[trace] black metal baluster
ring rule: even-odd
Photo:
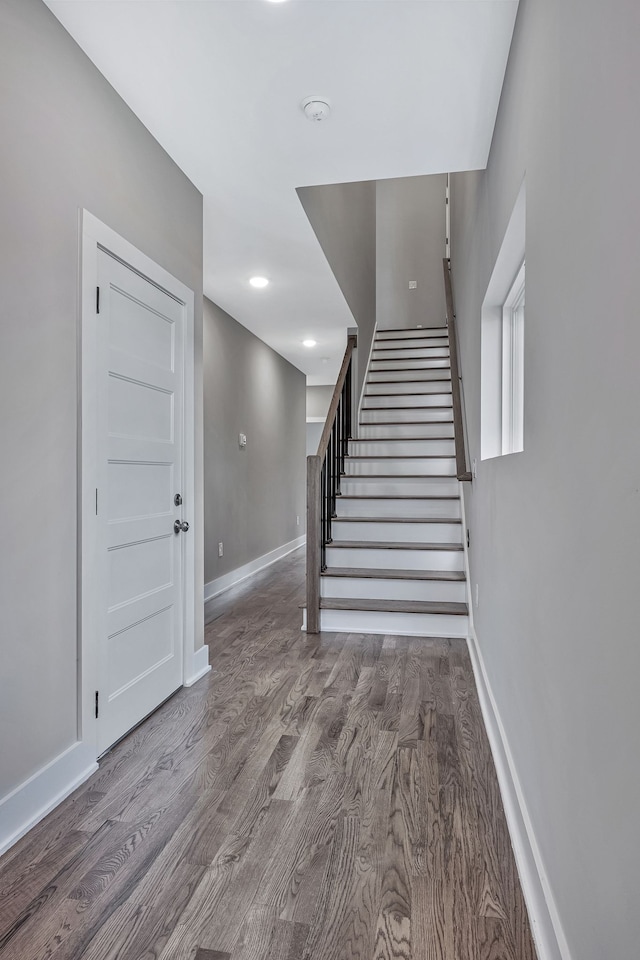
[[[347,399],[347,435],[348,439],[352,439],[352,364],[350,359],[345,380],[345,384]]]
[[[326,570],[326,456],[321,469],[321,571]]]
[[[333,490],[333,485],[334,481],[333,474],[333,460],[334,438],[333,426],[330,433],[327,455],[327,520],[328,542],[332,542]]]
[[[338,446],[336,452],[336,496],[341,496],[342,492],[340,488],[340,479],[342,475],[342,445],[344,438],[344,434],[342,431],[342,394],[340,394],[340,399],[338,402],[338,409],[336,415],[336,421],[338,436]]]

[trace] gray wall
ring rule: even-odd
[[[306,422],[306,455],[315,455],[318,447],[325,424],[326,418],[333,394],[334,386],[330,385],[308,385],[306,391],[306,415],[308,419],[313,418],[312,422]],[[321,422],[314,422],[318,418],[322,418]]]
[[[205,582],[209,582],[303,535],[305,519],[305,376],[206,297],[204,303],[204,439],[205,534]],[[247,447],[241,450],[237,439],[240,432],[247,436]],[[225,554],[218,558],[218,544],[222,540]]]
[[[334,389],[334,385],[311,385],[306,387],[306,416],[315,418],[320,417],[326,418],[333,394]]]
[[[445,325],[445,310],[442,259],[445,255],[445,201],[446,175],[434,175],[377,181],[376,196],[377,267],[376,274],[376,300],[377,324],[379,328],[398,328]],[[414,291],[409,289],[409,280],[417,280],[418,286]]]
[[[103,78],[40,0],[1,0],[0,9],[0,122],[3,133],[0,152],[1,322],[0,375],[0,487],[3,492],[3,548],[0,561],[1,658],[0,685],[0,797],[7,793],[77,740],[77,568],[78,290],[79,209],[85,207],[196,291],[196,368],[200,374],[202,266],[202,198]],[[200,624],[197,645],[202,643],[202,600],[196,607]],[[198,443],[198,495],[201,499],[201,447]],[[202,528],[202,515],[196,509],[194,528]],[[196,579],[202,581],[201,550]],[[201,400],[195,404],[201,428]]]
[[[605,4],[592,0],[521,0],[513,44],[487,172],[453,177],[452,261],[471,451],[480,468],[467,499],[470,523],[472,581],[478,583],[480,604],[475,613],[478,638],[573,960],[625,959],[637,956],[640,939],[640,822],[638,584],[640,580],[640,443],[638,439],[640,330],[638,326],[640,194],[637,188],[637,159],[640,154],[637,41],[640,34],[640,5],[630,1]],[[480,463],[480,308],[518,190],[527,175],[524,453]]]
[[[376,310],[376,188],[375,180],[298,188],[297,192],[308,218],[351,311],[358,328],[358,353],[356,373],[357,397],[361,394],[375,326]]]

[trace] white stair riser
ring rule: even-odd
[[[374,456],[416,456],[455,455],[455,445],[453,439],[439,439],[406,440],[378,440],[351,442],[349,446],[349,455]]]
[[[440,543],[462,543],[462,525],[458,523],[402,523],[367,521],[355,521],[335,519],[332,522],[332,538],[337,541],[351,540],[383,542]]]
[[[356,461],[352,459],[345,461],[345,476],[349,477],[372,476],[456,476],[456,466],[455,457],[448,458],[420,458],[413,460],[399,458],[362,460]]]
[[[452,415],[452,408],[448,406],[441,409],[428,407],[404,409],[392,408],[374,408],[361,410],[361,421],[363,425],[370,424],[425,423],[448,421],[448,426],[451,427]]]
[[[403,363],[409,360],[427,360],[445,358],[449,358],[449,348],[447,344],[439,344],[427,347],[409,347],[399,350],[385,350],[381,349],[372,351],[371,359],[373,363],[388,360]]]
[[[452,396],[451,392],[442,391],[442,384],[438,389],[442,392],[400,395],[387,397],[366,395],[363,401],[362,411],[373,409],[405,407],[452,406]]]
[[[385,383],[389,385],[414,380],[425,382],[447,376],[450,380],[450,371],[449,367],[443,364],[442,366],[436,366],[414,370],[376,371],[370,372],[367,378],[367,382],[369,385]]]
[[[384,579],[323,576],[321,580],[321,596],[329,598],[354,599],[374,599],[445,602],[467,602],[466,581],[424,580]]]
[[[329,543],[326,548],[327,567],[353,567],[371,569],[448,570],[463,571],[463,551],[432,549],[427,550],[409,549],[392,549],[368,547],[338,547]]]
[[[392,479],[378,479],[361,477],[342,477],[340,485],[342,494],[346,495],[389,496],[405,495],[426,496],[440,496],[459,495],[459,483],[456,478],[439,478],[421,477],[416,479],[398,476]]]
[[[453,439],[453,424],[445,422],[433,422],[398,424],[387,425],[383,423],[377,424],[361,424],[358,431],[359,438],[364,440],[387,439],[392,436],[399,439],[417,437],[428,439],[435,438]]]
[[[383,383],[368,383],[365,392],[365,398],[367,398],[364,402],[368,402],[369,397],[378,396],[386,396],[391,395],[395,396],[414,395],[418,396],[441,392],[450,392],[451,388],[451,379],[449,377],[441,379],[427,380],[418,384],[411,382]]]
[[[449,347],[449,341],[447,335],[439,337],[433,337],[420,341],[405,342],[390,344],[386,343],[376,342],[372,351],[372,357],[376,357],[380,354],[385,354],[393,353],[401,356],[405,356],[413,352]]]
[[[468,617],[462,616],[356,611],[342,611],[320,610],[320,625],[322,631],[377,634],[393,634],[403,636],[410,636],[466,638],[468,634]]]
[[[384,343],[397,341],[429,339],[434,336],[441,336],[447,333],[447,328],[445,324],[440,326],[416,328],[396,328],[378,329],[376,333],[375,341]]]
[[[460,499],[410,499],[406,500],[396,499],[352,499],[342,496],[336,500],[336,509],[338,518],[351,517],[392,517],[461,518]]]
[[[448,354],[443,356],[430,359],[409,359],[400,361],[396,360],[380,360],[377,362],[373,361],[369,372],[389,372],[403,370],[435,369],[450,366]]]

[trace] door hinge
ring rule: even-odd
[[[95,718],[97,719],[99,715],[99,693],[97,690],[95,693]]]
[[[97,286],[96,291],[96,313],[99,314],[100,312],[100,290],[99,286]]]

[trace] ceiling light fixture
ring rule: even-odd
[[[269,0],[269,2],[275,3],[279,3],[284,1],[282,0]]]
[[[303,341],[303,345],[308,348],[316,347],[317,343],[315,340],[311,339],[307,339]]]
[[[267,278],[259,276],[255,276],[250,278],[249,282],[253,287],[258,288],[264,288],[269,284],[269,280]]]
[[[323,121],[329,117],[331,109],[330,103],[326,97],[320,96],[311,96],[304,99],[300,105],[307,119],[316,122]]]

